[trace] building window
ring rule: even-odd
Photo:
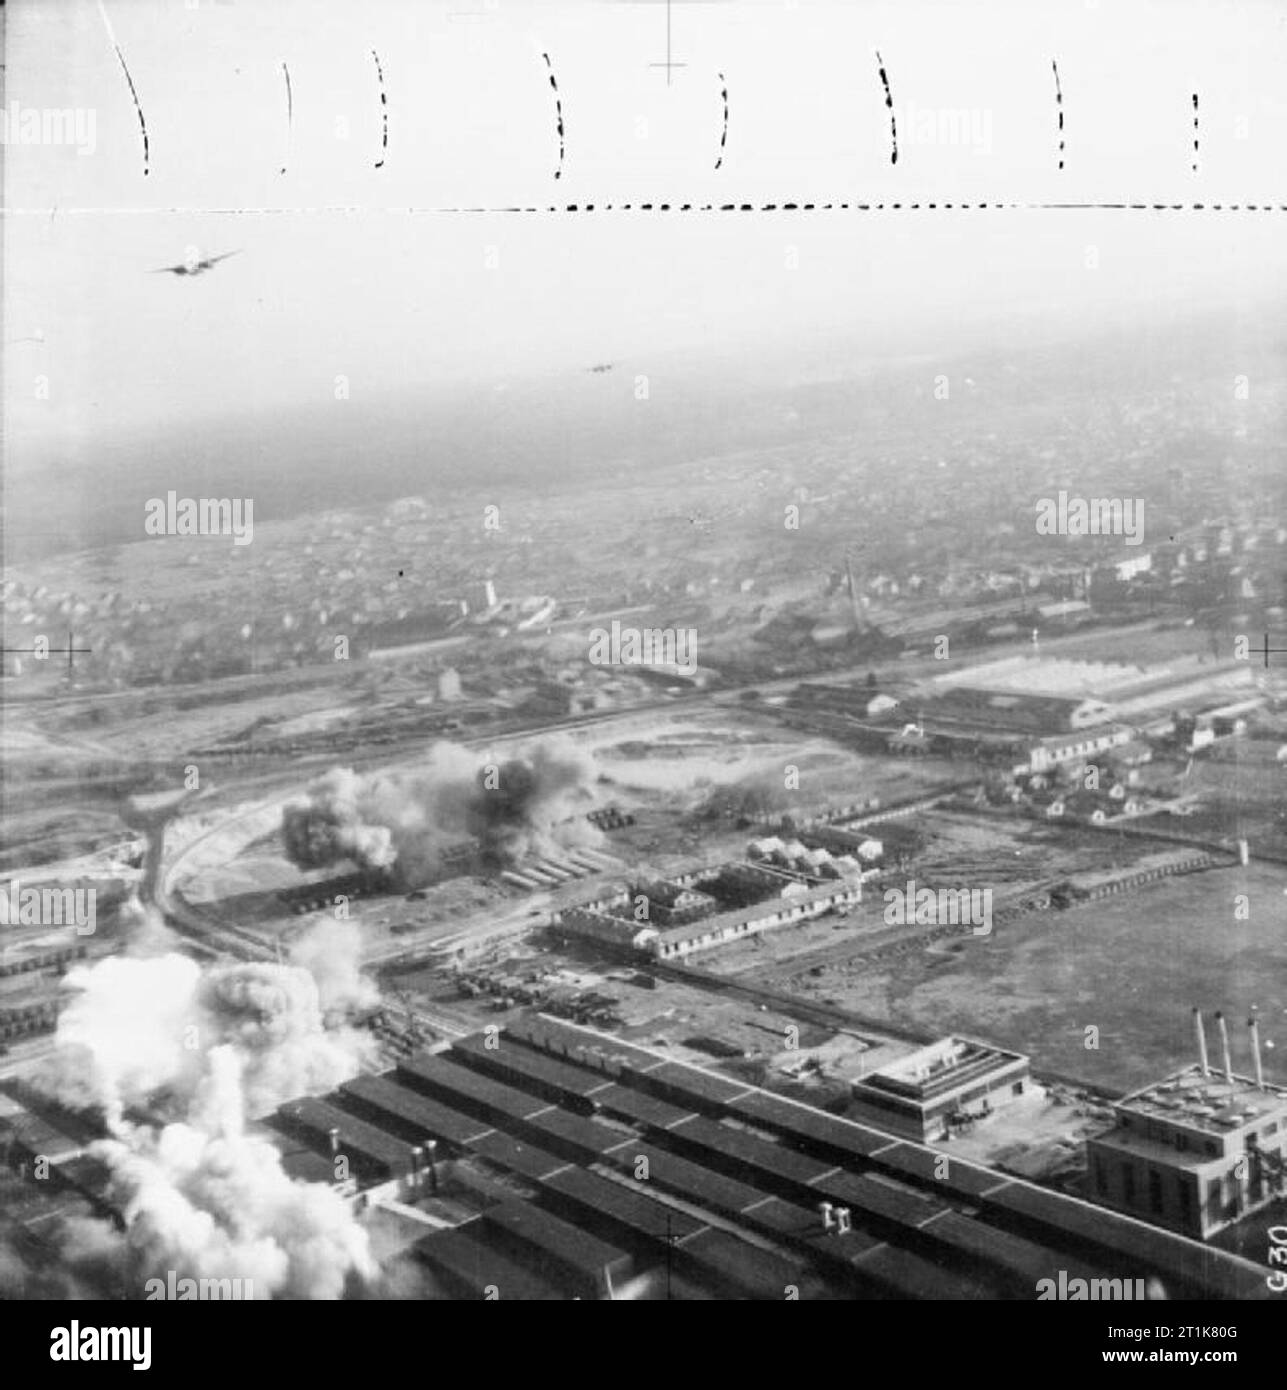
[[[1187,1183],[1181,1179],[1178,1187],[1180,1212],[1187,1221],[1191,1214],[1191,1191]]]
[[[1022,1096],[1024,1089],[1023,1081],[1020,1081],[1013,1084],[1012,1089],[1012,1095],[1017,1096]]]
[[[1149,1196],[1149,1206],[1153,1214],[1161,1214],[1163,1210],[1163,1204],[1162,1181],[1160,1173],[1155,1170],[1150,1169],[1148,1174]]]
[[[1122,1176],[1123,1180],[1123,1200],[1128,1205],[1135,1205],[1135,1176],[1133,1167],[1129,1164],[1123,1164]]]

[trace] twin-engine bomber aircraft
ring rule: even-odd
[[[184,262],[174,265],[155,269],[150,273],[171,273],[182,276],[195,276],[209,270],[218,262],[240,253],[240,249],[235,251],[211,257],[199,258],[194,254],[190,255]]]

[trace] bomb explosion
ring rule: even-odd
[[[593,801],[594,766],[590,757],[565,741],[550,740],[502,763],[480,763],[478,755],[457,745],[439,743],[431,750],[427,767],[414,773],[361,775],[344,768],[333,769],[310,788],[304,799],[285,808],[281,830],[288,858],[301,869],[319,868],[347,860],[365,869],[394,871],[406,886],[417,886],[442,876],[446,854],[472,840],[484,866],[495,869],[556,844],[597,843],[598,833],[576,814]]]
[[[145,1280],[178,1268],[192,1277],[252,1279],[258,1297],[339,1298],[352,1276],[367,1280],[377,1272],[363,1231],[340,1195],[325,1184],[292,1181],[271,1142],[246,1132],[246,1121],[301,1093],[329,1090],[370,1062],[368,1041],[341,1022],[345,1005],[369,1003],[373,987],[357,974],[356,929],[344,922],[327,922],[301,941],[295,959],[318,965],[316,977],[304,964],[243,963],[204,969],[184,955],[116,956],[70,972],[66,984],[79,991],[60,1017],[54,1057],[33,1080],[36,1089],[74,1109],[99,1108],[110,1136],[90,1148],[111,1169],[111,1196],[125,1223],[123,1232],[104,1221],[79,1219],[68,1224],[63,1247],[70,1290],[105,1282],[135,1295]],[[178,1118],[169,1124],[140,1123],[131,1112],[159,1097]]]

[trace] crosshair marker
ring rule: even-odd
[[[46,653],[66,653],[68,658],[67,667],[69,677],[73,670],[75,652],[87,654],[92,652],[92,648],[82,648],[74,645],[74,635],[69,629],[68,638],[68,645],[63,648],[50,647],[43,649]],[[34,648],[22,648],[0,645],[0,656],[7,654],[33,654],[42,649]]]
[[[672,30],[671,15],[671,0],[667,0],[666,7],[666,61],[662,63],[650,63],[649,67],[662,67],[666,68],[667,86],[671,85],[671,71],[677,67],[687,67],[686,63],[672,61],[672,51],[671,34]]]

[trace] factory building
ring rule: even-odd
[[[631,901],[636,904],[642,899],[646,903],[647,920],[662,928],[678,926],[695,920],[717,909],[718,904],[715,898],[691,886],[663,879],[649,879],[631,886]]]
[[[1131,664],[1014,656],[941,676],[932,683],[935,691],[953,692],[959,687],[983,688],[1035,697],[1085,698],[1110,704],[1114,718],[1123,721],[1138,722],[1165,711],[1226,701],[1248,691],[1255,683],[1255,672],[1246,661],[1216,661],[1198,655],[1174,658],[1165,665],[1149,666]]]
[[[552,921],[570,934],[591,939],[608,946],[647,951],[658,936],[658,929],[645,922],[636,921],[630,916],[602,910],[596,904],[566,909],[553,915]]]
[[[21,1081],[10,1079],[0,1094],[0,1162],[16,1168],[43,1159],[56,1169],[65,1163],[83,1157],[91,1143],[102,1136],[101,1128],[85,1116],[71,1112],[46,1100]]]
[[[1069,697],[1014,690],[971,687],[961,684],[944,690],[922,707],[926,722],[936,725],[941,722],[965,725],[972,728],[1044,735],[1081,731],[1105,724],[1112,718],[1112,709],[1101,700],[1080,696]]]
[[[808,845],[825,847],[838,856],[852,856],[869,863],[877,862],[892,863],[912,855],[920,849],[925,833],[906,819],[894,819],[892,813],[890,818],[877,820],[865,818],[852,825],[837,824],[812,826],[801,832],[800,839]]]
[[[468,584],[463,588],[461,602],[466,612],[470,615],[486,614],[498,607],[498,598],[493,580],[487,579]]]
[[[861,901],[862,865],[855,859],[770,838],[751,843],[750,857],[671,876],[641,881],[610,895],[552,914],[552,923],[566,931],[610,945],[651,952],[657,959],[674,960],[726,944],[774,927],[811,918]]]
[[[659,960],[676,960],[723,945],[771,928],[816,917],[832,909],[861,902],[860,880],[833,880],[816,889],[797,879],[790,879],[764,871],[768,881],[750,903],[721,912],[712,913],[662,929],[648,920],[637,920],[632,909],[633,899],[625,892],[553,914],[553,923],[567,932],[615,946],[650,952]],[[755,866],[746,865],[735,868],[748,871]]]
[[[1248,1024],[1254,1077],[1239,1076],[1233,1071],[1224,1016],[1216,1014],[1222,1053],[1221,1069],[1210,1066],[1202,1015],[1193,1011],[1200,1061],[1117,1102],[1117,1126],[1110,1132],[1087,1142],[1089,1196],[1105,1205],[1190,1236],[1204,1240],[1287,1192],[1287,1091],[1264,1082],[1255,1020]]]
[[[780,926],[819,916],[834,908],[847,907],[861,901],[861,882],[840,880],[814,890],[803,889],[795,895],[789,885],[778,898],[767,899],[749,907],[714,915],[686,925],[660,932],[650,944],[654,955],[661,960],[681,959]]]
[[[934,1142],[949,1136],[954,1128],[985,1116],[1026,1092],[1029,1084],[1029,1063],[1027,1057],[957,1037],[946,1037],[852,1083],[852,1092],[857,1116],[922,1142]]]
[[[1039,739],[1031,745],[1027,763],[1016,765],[1015,772],[1043,773],[1061,764],[1087,760],[1131,744],[1133,737],[1132,730],[1124,725],[1111,723],[1090,730]]]
[[[1158,1279],[1170,1297],[1268,1298],[1262,1266],[959,1157],[943,1172],[940,1154],[892,1130],[846,1119],[622,1039],[538,1016],[507,1023],[499,1043],[491,1033],[455,1040],[448,1050],[408,1056],[390,1073],[355,1078],[322,1102],[282,1107],[292,1123],[304,1119],[318,1157],[366,1155],[368,1173],[355,1201],[375,1219],[393,1212],[411,1233],[411,1252],[447,1295],[503,1299],[617,1297],[626,1279],[639,1278],[650,1296],[780,1299],[788,1285],[809,1298],[1032,1298],[1037,1282],[1060,1270],[1087,1280],[1132,1273]],[[499,1174],[533,1192],[528,1199],[496,1198]],[[426,1207],[436,1193],[449,1207]]]

